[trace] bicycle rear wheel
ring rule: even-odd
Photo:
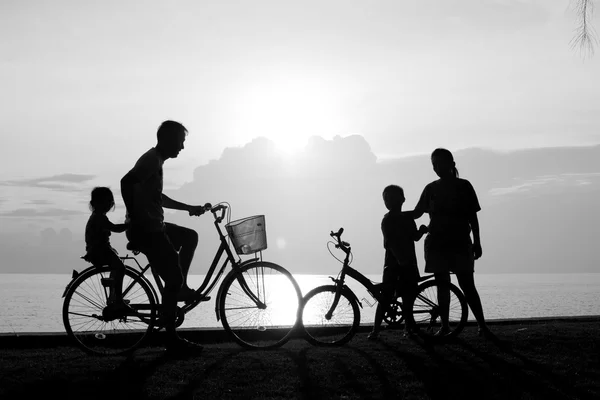
[[[241,267],[237,273],[229,275],[224,281],[220,296],[218,300],[220,317],[224,328],[242,346],[250,348],[272,348],[280,346],[287,342],[297,323],[299,309],[302,297],[299,287],[292,275],[282,267],[270,262],[258,261]]]
[[[81,349],[90,354],[101,355],[115,355],[128,353],[139,347],[151,332],[156,321],[157,315],[156,299],[150,286],[135,270],[126,267],[123,282],[123,298],[135,312],[113,312],[107,303],[111,283],[109,279],[111,270],[107,268],[92,269],[76,278],[65,294],[63,305],[63,322],[67,333]]]
[[[336,286],[329,285],[315,288],[308,293],[303,300],[303,306],[301,312],[301,318],[302,324],[306,333],[306,339],[311,343],[315,345],[332,346],[345,344],[354,336],[360,324],[360,312],[359,307],[354,297],[345,290],[342,290],[338,303],[330,319],[325,318],[335,300],[336,292]]]
[[[468,315],[468,308],[466,300],[461,291],[452,283],[433,279],[425,282],[419,285],[417,295],[413,304],[412,311],[417,327],[424,338],[433,339],[445,339],[455,337],[461,332],[466,324]],[[448,302],[447,317],[448,323],[445,329],[443,325],[444,311],[440,304],[440,299],[445,293],[448,293]]]

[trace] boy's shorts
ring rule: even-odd
[[[404,265],[406,266],[396,267],[384,266],[382,281],[385,284],[389,284],[391,288],[396,288],[401,294],[410,292],[415,290],[418,285],[420,274],[417,265]]]

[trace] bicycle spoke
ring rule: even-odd
[[[156,309],[153,295],[149,286],[145,285],[141,279],[134,270],[126,269],[123,281],[123,286],[128,288],[127,295],[122,298],[127,299],[132,308],[138,307],[148,309],[147,313],[134,313],[119,315],[117,310],[106,309],[109,287],[101,282],[109,275],[111,271],[92,270],[88,271],[85,276],[78,277],[76,282],[66,293],[63,308],[63,320],[68,334],[73,337],[78,345],[88,352],[98,354],[119,354],[130,351],[137,347],[153,328],[156,313]]]
[[[339,345],[345,343],[351,339],[357,330],[360,323],[360,314],[357,303],[351,300],[342,291],[336,306],[330,319],[326,319],[326,315],[330,310],[336,298],[336,286],[321,286],[310,291],[305,297],[301,315],[303,325],[309,341],[314,344],[321,345]]]
[[[297,311],[300,303],[300,293],[297,285],[289,273],[277,265],[265,262],[257,262],[244,267],[245,269],[225,283],[226,287],[220,306],[220,313],[225,329],[234,335],[235,340],[244,346],[253,347],[272,347],[277,346],[285,342],[296,322]],[[261,333],[268,331],[268,335]]]

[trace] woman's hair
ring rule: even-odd
[[[91,211],[106,212],[115,207],[114,198],[112,191],[107,187],[95,187],[91,193],[91,199],[89,203],[89,207]]]
[[[396,185],[387,185],[389,186],[385,187],[382,193],[383,198],[385,199],[389,196],[396,198],[400,197],[404,197],[404,192],[402,188],[400,186]]]
[[[452,169],[454,176],[458,178],[459,177],[459,173],[455,165],[454,160],[452,153],[448,150],[444,148],[437,148],[431,153],[431,158],[441,158],[447,160],[448,162],[453,164]]]

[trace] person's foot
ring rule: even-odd
[[[127,306],[130,304],[130,300],[128,299],[122,299],[113,298],[115,299],[109,298],[107,304],[108,305],[112,306],[113,305],[124,306],[122,305]]]
[[[125,301],[121,300],[122,301],[117,301],[107,304],[103,312],[103,315],[106,320],[112,320],[122,318],[129,315],[135,315],[136,311],[129,306]]]
[[[182,287],[177,296],[177,301],[180,302],[182,301],[187,303],[191,302],[195,300],[197,295],[195,290],[192,289],[188,287]]]
[[[418,327],[419,326],[407,326],[404,331],[404,336],[407,337],[411,337],[415,336],[419,334],[420,330]]]
[[[478,336],[485,338],[485,339],[496,340],[497,338],[489,329],[488,327],[484,325],[485,326],[480,326],[478,329]]]
[[[170,340],[166,344],[166,350],[168,354],[175,355],[196,355],[202,352],[203,346],[197,343],[195,343],[179,337]]]
[[[368,340],[372,340],[372,341],[380,339],[379,338],[379,332],[377,331],[371,331],[367,337]]]

